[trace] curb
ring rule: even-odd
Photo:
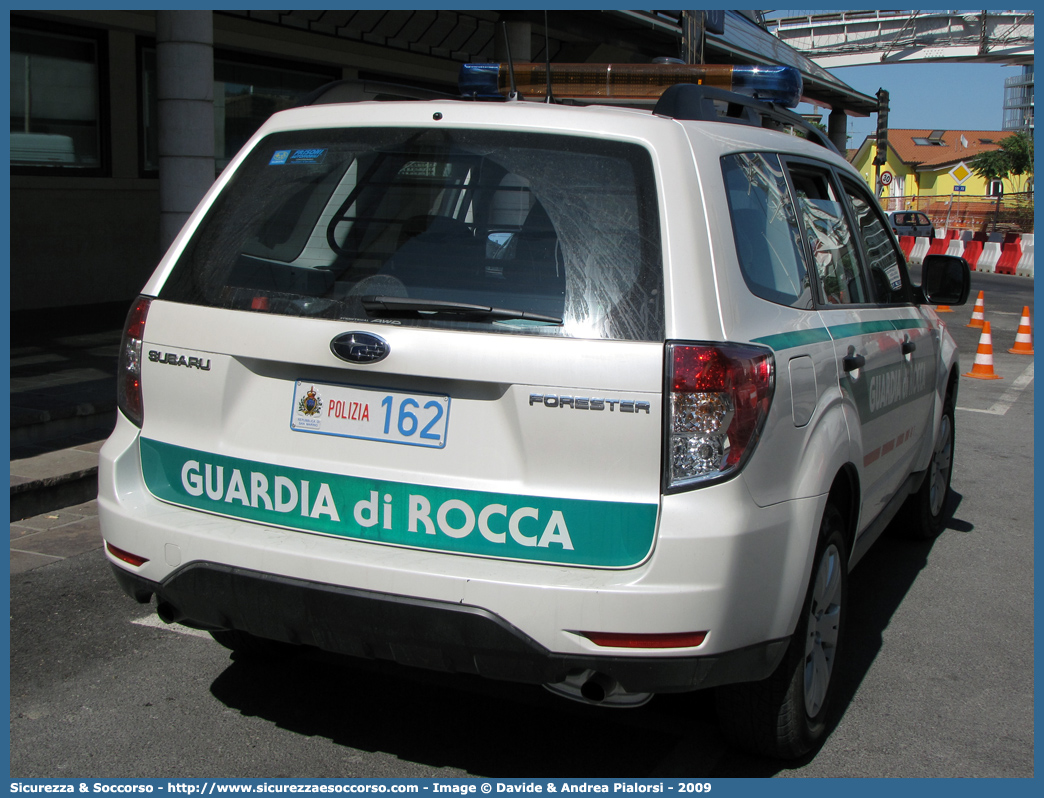
[[[87,501],[97,496],[98,453],[104,442],[104,438],[79,443],[65,448],[33,453],[10,462],[10,519],[13,522]]]
[[[10,501],[10,523],[15,522],[89,501],[97,496],[97,467],[76,473],[61,475],[50,479],[19,485],[12,485]]]
[[[10,443],[12,447],[31,445],[47,440],[72,436],[104,425],[115,426],[117,403],[114,400],[99,402],[89,402],[46,409],[20,407],[14,404],[10,409],[11,416]]]

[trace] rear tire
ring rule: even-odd
[[[953,462],[955,435],[955,418],[951,395],[948,394],[944,404],[940,428],[932,458],[926,475],[918,491],[910,495],[904,504],[898,519],[898,531],[907,538],[918,540],[932,540],[942,532],[948,519],[947,509]]]
[[[824,513],[809,586],[797,628],[782,662],[766,680],[720,687],[716,696],[719,720],[726,737],[738,747],[773,758],[790,759],[801,757],[821,744],[826,735],[832,695],[835,691],[838,656],[841,650],[848,580],[848,556],[842,517],[834,505],[827,505]]]

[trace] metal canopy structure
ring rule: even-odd
[[[1034,31],[1034,11],[992,10],[976,12],[950,11],[925,11],[848,10],[766,20],[766,27],[781,40],[826,68],[887,63],[902,63],[932,61],[954,61],[1025,65],[1033,63]]]
[[[517,60],[543,61],[547,54],[552,62],[648,62],[657,57],[678,57],[681,51],[683,31],[681,11],[549,11],[545,11],[340,10],[244,11],[215,12],[356,42],[407,54],[432,56],[462,63],[499,60],[502,56],[500,22],[528,30],[529,52]],[[707,63],[766,65],[781,64],[797,67],[802,73],[807,101],[862,117],[876,112],[876,100],[849,87],[807,57],[775,37],[757,22],[759,11],[726,11],[723,34],[706,33],[704,50]]]

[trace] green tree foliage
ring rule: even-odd
[[[1013,190],[1018,191],[1023,190],[1025,177],[1033,175],[1033,138],[1024,133],[1018,132],[1000,141],[1000,149],[983,152],[969,161],[969,166],[975,173],[989,182],[994,180],[1009,181]]]

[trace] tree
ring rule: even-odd
[[[969,166],[973,172],[985,179],[988,183],[997,180],[1010,181],[1013,190],[1022,190],[1024,183],[1023,176],[1033,176],[1033,138],[1022,132],[1018,132],[1001,140],[999,149],[982,152],[969,161]],[[1015,178],[1019,178],[1017,186]]]
[[[986,180],[989,185],[994,181],[1010,181],[1012,189],[1019,193],[1019,205],[1024,204],[1023,192],[1025,187],[1024,176],[1033,176],[1033,160],[1034,154],[1032,137],[1022,132],[1018,132],[1000,141],[999,149],[980,153],[969,161],[969,166],[973,172]],[[1000,213],[1001,196],[998,192],[993,225],[996,230]]]
[[[1011,178],[1021,178],[1025,175],[1032,176],[1034,172],[1034,147],[1032,137],[1023,132],[1019,132],[1001,141],[1000,146],[1006,157],[1008,166],[1008,172]],[[1019,180],[1018,191],[1022,191],[1025,185],[1024,180]],[[1013,189],[1016,188],[1013,181]]]

